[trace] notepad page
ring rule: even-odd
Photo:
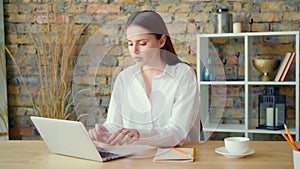
[[[175,151],[170,148],[159,148],[157,151],[153,161],[158,161],[181,162],[189,162],[194,161],[195,153],[195,149],[193,148],[177,148],[191,155],[187,155],[177,151]]]

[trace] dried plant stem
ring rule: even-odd
[[[47,19],[44,23],[44,31],[37,33],[31,33],[34,31],[29,31],[29,35],[37,52],[36,57],[39,79],[40,84],[38,94],[36,99],[31,95],[26,84],[23,75],[21,78],[29,95],[31,103],[32,103],[34,112],[40,116],[52,118],[66,119],[70,119],[75,110],[72,106],[73,102],[71,95],[71,73],[73,68],[74,52],[77,46],[76,46],[82,34],[88,25],[76,25],[75,20],[70,18],[70,14],[68,10],[58,13],[55,3],[57,1],[53,0],[50,11],[47,12]],[[15,65],[19,65],[11,53],[9,53]],[[16,66],[17,73],[21,75],[20,67]],[[72,4],[72,0],[69,3],[69,9]],[[27,26],[28,30],[31,30],[31,26]]]
[[[8,134],[8,119],[7,104],[7,100],[6,98],[2,98],[2,99],[0,102],[0,136],[7,136]],[[6,70],[5,57],[5,53],[4,48],[1,44],[0,49],[0,66],[1,68],[0,73],[0,78],[1,78],[3,78],[3,81],[0,79],[0,82],[3,83],[1,82],[5,83],[6,81]],[[7,90],[6,89],[6,88],[4,89],[3,86],[1,86],[1,88],[0,90]],[[3,94],[3,93],[6,94],[6,92],[0,91],[0,93]],[[6,97],[5,95],[4,97]]]
[[[12,60],[15,65],[16,70],[19,75],[21,76],[21,80],[24,85],[25,89],[28,93],[29,98],[31,103],[32,103],[33,106],[34,104],[33,98],[29,91],[29,89],[26,83],[24,78],[23,77],[19,66],[18,65],[17,67],[18,63],[13,55],[7,47],[5,47],[5,51],[6,51],[8,55]]]

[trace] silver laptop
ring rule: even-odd
[[[103,149],[105,148],[95,146],[95,145],[89,136],[86,129],[82,123],[77,121],[73,121],[56,119],[40,117],[35,116],[31,116],[30,118],[39,132],[49,149],[53,153],[58,154],[75,157],[97,161],[103,162],[114,159],[127,156],[133,154],[129,152],[113,152]]]

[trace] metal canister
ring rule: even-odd
[[[232,24],[233,26],[232,19],[232,14],[228,12],[228,9],[226,8],[218,8],[217,11],[215,18],[216,23],[215,24],[215,33],[232,33]]]

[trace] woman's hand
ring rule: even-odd
[[[116,145],[131,144],[139,139],[140,135],[141,134],[137,131],[139,130],[134,129],[120,128],[108,138],[106,142],[107,144]]]
[[[94,129],[90,129],[88,132],[90,137],[93,141],[97,141],[99,142],[106,143],[108,138],[112,135],[111,134],[106,128],[106,127],[100,124],[96,124]]]

